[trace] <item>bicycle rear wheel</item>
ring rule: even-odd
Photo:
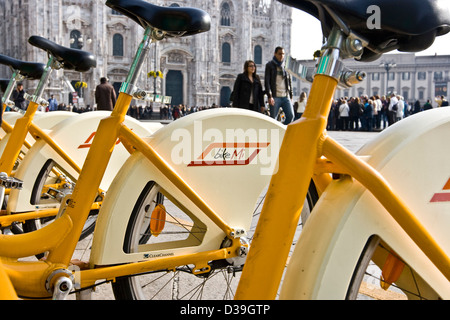
[[[394,300],[433,300],[440,299],[439,295],[404,261],[385,243],[379,237],[374,235],[368,241],[364,249],[356,266],[347,292],[346,299],[351,300],[359,299]]]
[[[211,269],[208,273],[194,275],[193,270],[194,266],[188,265],[179,266],[173,270],[160,270],[148,273],[119,278],[112,285],[116,299],[137,299],[141,300],[154,299],[233,299],[240,277],[244,261],[230,259],[230,261],[225,260],[209,262]],[[138,246],[151,241],[164,241],[164,239],[157,240],[161,237],[172,237],[174,241],[181,240],[190,237],[201,239],[201,234],[205,232],[201,225],[186,215],[167,196],[163,196],[163,191],[156,183],[152,182],[145,187],[136,203],[128,224],[123,248],[125,252],[137,252]],[[164,230],[157,237],[153,236],[150,226],[150,217],[152,213],[159,204],[163,204],[167,213]],[[251,241],[257,222],[266,191],[264,191],[253,214],[252,227],[247,233],[247,238],[240,241],[247,241],[251,247]],[[312,181],[305,201],[304,210],[309,212],[318,200],[318,194]],[[300,220],[297,234],[301,232],[302,224]],[[221,245],[226,246],[226,242]]]
[[[55,204],[59,205],[64,198],[66,194],[71,193],[75,185],[74,179],[71,179],[52,159],[48,159],[40,171],[34,184],[31,196],[30,203],[34,205],[43,204]],[[83,240],[94,231],[98,214],[98,210],[91,210],[84,226],[79,240]],[[31,232],[41,228],[43,224],[47,224],[54,220],[54,217],[50,217],[46,218],[29,220],[23,224],[23,232]]]

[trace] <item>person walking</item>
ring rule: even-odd
[[[349,130],[356,131],[360,130],[359,129],[359,122],[360,112],[361,110],[359,97],[352,97],[351,96],[349,104],[348,102],[349,108]]]
[[[285,54],[285,50],[281,47],[277,47],[275,50],[273,59],[266,64],[264,83],[266,95],[268,96],[271,117],[276,119],[280,108],[281,107],[285,115],[285,119],[284,124],[289,124],[294,118],[294,112],[291,100],[293,96],[292,83],[291,77],[286,71],[283,65]]]
[[[48,111],[57,111],[58,109],[58,103],[56,99],[55,97],[54,99],[54,95],[51,95],[50,99],[48,100],[49,104],[48,107]]]
[[[384,96],[381,96],[382,107],[381,112],[381,121],[383,124],[383,129],[386,129],[388,125],[389,111],[388,112],[389,104],[389,99],[385,98],[387,97],[383,95]],[[381,123],[380,125],[380,130],[381,128]]]
[[[415,114],[420,112],[421,110],[421,104],[419,100],[415,100],[417,101],[414,104],[414,108],[412,113]]]
[[[393,125],[396,121],[397,117],[398,101],[398,100],[395,93],[392,93],[390,99],[388,110],[388,124],[389,126]]]
[[[428,101],[424,104],[423,109],[424,111],[427,110],[433,109],[432,105],[430,101],[431,100],[426,100]]]
[[[372,131],[373,129],[373,116],[375,105],[373,100],[371,99],[365,99],[364,110],[363,116],[364,118],[364,125],[363,130],[368,131]]]
[[[307,101],[307,97],[306,92],[302,91],[300,95],[299,100],[297,103],[296,109],[295,112],[295,120],[299,119],[301,117],[305,110]]]
[[[97,110],[105,110],[112,111],[116,102],[116,94],[114,89],[112,85],[110,85],[106,77],[102,77],[100,80],[100,84],[96,86],[95,95],[95,99],[97,106]]]
[[[256,64],[251,60],[249,60],[244,63],[244,68],[243,73],[239,74],[236,79],[233,90],[233,107],[246,109],[251,110],[258,112],[263,112],[264,106],[264,98],[262,86],[260,78],[257,74]]]
[[[405,109],[404,99],[402,96],[398,95],[397,96],[397,101],[398,99],[396,114],[396,122],[400,121],[404,116],[404,107]]]
[[[339,112],[339,124],[340,122],[339,129],[345,131],[349,130],[348,129],[349,117],[349,110],[350,112],[349,106],[345,97],[340,99]]]

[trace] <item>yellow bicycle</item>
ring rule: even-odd
[[[16,181],[20,188],[13,188],[11,192],[20,192],[24,181],[15,177],[15,170],[24,157],[24,153],[30,150],[33,142],[26,136],[30,134],[35,140],[43,141],[66,161],[67,166],[72,166],[72,170],[81,171],[79,165],[69,156],[63,150],[48,133],[36,123],[42,124],[47,123],[47,127],[72,115],[71,113],[58,114],[51,114],[45,122],[43,113],[37,114],[38,121],[33,122],[39,106],[45,106],[49,103],[41,97],[53,70],[63,67],[83,72],[95,67],[96,61],[90,53],[83,51],[70,49],[63,52],[63,47],[55,45],[54,50],[58,52],[59,56],[49,58],[47,65],[19,60],[0,54],[0,63],[10,67],[13,72],[3,96],[3,110],[8,106],[13,107],[14,103],[10,99],[11,94],[17,82],[25,79],[34,80],[40,80],[36,90],[33,95],[26,94],[26,99],[30,101],[27,110],[6,115],[5,117],[15,121],[14,127],[6,121],[2,121],[2,128],[6,133],[1,142],[0,171],[7,175],[10,181]],[[0,215],[0,227],[5,228],[11,228],[13,232],[32,231],[36,227],[31,223],[35,217],[43,218],[56,215],[57,210],[53,209],[47,210],[41,210],[38,215],[28,212],[12,219],[10,214],[5,215],[6,211]],[[10,188],[2,188],[1,203],[3,204],[4,194],[10,195]],[[22,229],[17,227],[16,221],[23,222],[28,221],[28,225],[24,224]],[[31,41],[34,45],[44,38],[32,37]],[[7,117],[10,115],[15,117]]]
[[[35,95],[26,95],[31,102],[26,112],[9,112],[5,114],[7,121],[3,121],[2,126],[7,133],[0,142],[1,160],[1,170],[21,182],[21,189],[5,190],[5,194],[8,198],[6,209],[0,216],[0,227],[9,229],[13,232],[30,232],[40,227],[41,223],[46,223],[56,215],[62,198],[73,188],[90,144],[90,139],[94,136],[99,120],[111,114],[105,111],[90,112],[80,115],[70,112],[59,111],[51,112],[37,112],[37,105],[46,105],[48,102],[40,97],[47,84],[47,80],[52,70],[63,68],[76,70],[81,72],[86,71],[95,66],[95,58],[88,52],[64,47],[38,36],[33,36],[28,40],[33,46],[51,48],[52,52],[46,66],[39,63],[31,63],[0,55],[0,63],[7,65],[14,71],[4,95],[4,108],[13,104],[9,99],[16,82],[25,79],[40,79]],[[102,198],[103,190],[107,190],[110,180],[104,179],[100,187],[98,199],[93,206],[80,238],[82,239],[93,232],[98,211]],[[108,173],[113,176],[129,153],[120,145],[114,154]],[[126,123],[139,135],[150,135],[154,129],[127,116]],[[9,124],[12,120],[16,121],[14,128]]]
[[[282,299],[332,299],[355,298],[367,266],[371,260],[382,269],[382,287],[395,283],[409,298],[450,299],[450,266],[447,228],[449,203],[441,200],[448,196],[448,177],[442,179],[443,172],[450,172],[450,154],[443,151],[441,145],[429,141],[442,141],[450,129],[450,114],[444,108],[410,117],[389,128],[354,155],[333,141],[325,132],[327,117],[337,84],[350,85],[362,79],[362,74],[343,69],[342,58],[366,59],[395,48],[422,49],[409,44],[415,40],[430,43],[430,38],[448,31],[448,15],[440,15],[437,1],[415,1],[408,4],[413,10],[404,17],[405,28],[398,27],[389,19],[384,22],[385,29],[368,32],[361,23],[366,10],[362,5],[347,7],[348,1],[282,1],[314,14],[322,20],[327,41],[318,64],[306,110],[301,119],[285,127],[269,117],[241,110],[218,110],[206,111],[185,117],[157,131],[150,138],[141,138],[122,123],[132,98],[144,99],[148,93],[138,87],[138,75],[152,41],[198,34],[210,29],[210,17],[204,11],[192,8],[160,7],[141,0],[107,0],[106,5],[136,21],[146,30],[127,78],[122,85],[118,101],[111,115],[101,121],[73,192],[65,198],[56,220],[42,229],[23,235],[0,235],[0,257],[19,297],[36,298],[63,298],[75,288],[79,291],[88,291],[101,280],[112,281],[116,298],[144,299],[164,294],[164,298],[202,297],[205,282],[212,282],[213,294],[223,290],[212,280],[216,270],[233,276],[244,266],[236,295],[236,299],[274,299],[279,291]],[[118,138],[131,154],[112,182],[102,205],[94,234],[89,263],[71,262],[77,242]],[[320,196],[297,242],[280,289],[280,282],[312,178]],[[253,241],[248,240],[253,207],[267,183],[269,187]],[[45,261],[25,261],[20,258],[48,251]],[[392,2],[380,0],[374,2],[387,12],[394,10]],[[412,24],[425,11],[432,17],[427,24]],[[170,286],[159,281],[165,274],[171,277]],[[417,167],[426,172],[417,184]],[[232,293],[227,286],[220,299]],[[187,289],[199,290],[188,296]],[[412,33],[413,25],[421,32]],[[431,158],[421,155],[440,154]]]

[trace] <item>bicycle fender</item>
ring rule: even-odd
[[[249,110],[222,108],[195,113],[177,120],[153,134],[147,141],[189,187],[195,191],[208,206],[228,225],[233,228],[248,230],[256,203],[263,190],[267,186],[276,167],[279,148],[285,131],[285,126],[264,115]],[[224,232],[220,229],[157,168],[139,152],[135,152],[126,162],[113,181],[103,204],[97,221],[91,254],[91,265],[104,265],[153,259],[162,256],[172,256],[220,248],[221,243],[225,237]],[[130,216],[141,192],[147,183],[151,181],[155,182],[193,216],[206,226],[207,231],[199,245],[159,244],[145,252],[126,254],[123,250],[123,241]]]
[[[33,118],[33,122],[41,128],[46,129],[50,129],[59,122],[67,118],[76,115],[72,112],[60,111],[56,111],[54,112],[37,112]],[[5,112],[3,116],[3,120],[7,121],[9,125],[14,125],[15,121],[23,115],[17,112]],[[0,141],[0,154],[2,153],[9,139],[10,134],[5,134]],[[33,137],[28,133],[26,140],[31,146],[35,141]],[[26,153],[27,149],[23,148],[22,152]]]
[[[347,176],[331,183],[319,200],[302,232],[289,264],[281,294],[282,299],[344,299],[355,267],[366,244],[371,236],[376,235],[385,243],[414,270],[418,273],[417,281],[425,281],[435,290],[437,295],[444,299],[450,299],[450,286],[448,281],[378,202],[360,183]],[[375,139],[361,148],[356,154],[367,157],[367,162],[383,175],[396,193],[409,207],[446,253],[450,255],[450,236],[448,232],[450,224],[450,155],[447,138],[450,134],[450,108],[440,108],[423,112],[404,119],[380,133]]]

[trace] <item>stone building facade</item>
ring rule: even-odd
[[[165,39],[153,45],[140,79],[138,85],[147,90],[172,97],[172,105],[181,103],[191,106],[227,105],[237,74],[242,72],[245,60],[252,59],[257,63],[258,73],[263,76],[265,63],[271,59],[276,46],[283,46],[289,53],[291,36],[291,9],[273,0],[152,0],[153,4],[164,6],[196,7],[201,8],[210,14],[212,23],[211,31],[190,37]],[[87,89],[77,89],[77,95],[82,97],[81,103],[94,105],[94,92],[101,76],[106,76],[117,90],[125,78],[144,30],[130,19],[107,7],[104,0],[2,0],[0,4],[0,9],[3,14],[0,24],[1,30],[9,30],[0,34],[0,53],[22,60],[45,63],[47,58],[44,52],[28,44],[27,39],[32,35],[38,35],[49,39],[59,44],[89,51],[97,57],[97,68],[82,74],[76,72],[61,70],[54,73],[45,95],[54,94],[59,101],[67,103],[74,98],[67,83],[87,82]],[[6,67],[0,66],[0,77],[6,78],[10,77],[10,72]],[[146,77],[149,71],[162,71],[163,78]],[[25,84],[25,89],[32,92],[37,83],[33,81]]]
[[[336,91],[336,97],[370,95],[386,95],[386,93],[395,92],[403,96],[407,101],[412,102],[419,100],[422,104],[429,100],[435,105],[435,97],[443,95],[448,99],[448,87],[450,80],[450,55],[419,56],[413,53],[393,53],[383,55],[380,59],[366,63],[362,63],[350,60],[345,60],[345,65],[352,70],[358,70],[366,72],[367,76],[365,80],[349,89],[340,89]],[[296,92],[306,91],[308,93],[310,89],[310,84],[303,81],[296,81],[297,86]],[[313,67],[315,62],[311,60],[302,60],[301,63],[306,66]]]

